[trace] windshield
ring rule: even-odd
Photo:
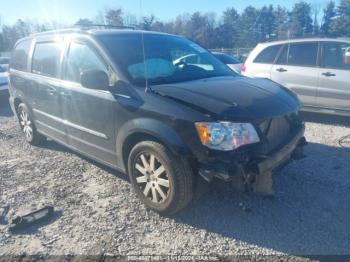
[[[166,84],[220,76],[224,76],[233,75],[232,71],[227,68],[223,63],[213,56],[210,52],[198,45],[184,38],[167,35],[146,34],[143,35],[144,43],[145,57],[143,53],[142,34],[105,35],[100,37],[101,41],[123,73],[127,76],[130,82],[136,85],[144,86],[147,78],[148,83],[152,85]]]

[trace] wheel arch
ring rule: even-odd
[[[171,127],[160,121],[152,119],[136,119],[128,122],[124,125],[120,129],[117,135],[116,148],[118,165],[123,167],[127,172],[127,160],[130,152],[133,147],[139,142],[149,140],[161,143],[163,145],[176,155],[189,156],[191,152],[178,133]]]

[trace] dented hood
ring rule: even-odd
[[[295,95],[287,89],[267,79],[253,79],[241,76],[229,77],[218,77],[179,83],[153,86],[152,89],[161,95],[174,99],[179,102],[209,114],[214,115],[222,120],[257,119],[267,118],[284,115],[299,110],[300,104]]]

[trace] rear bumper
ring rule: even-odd
[[[199,167],[199,173],[205,180],[209,182],[215,177],[221,179],[225,181],[230,181],[233,177],[237,176],[241,176],[254,174],[255,175],[260,174],[278,169],[284,166],[291,160],[298,160],[304,157],[303,152],[303,148],[307,143],[304,134],[305,127],[303,125],[298,131],[294,133],[286,143],[278,150],[266,156],[261,156],[258,158],[251,157],[250,160],[245,163],[241,163],[233,161],[230,165],[225,166],[218,159],[217,163],[211,164],[210,165],[206,164]]]

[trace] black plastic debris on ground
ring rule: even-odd
[[[7,220],[6,217],[8,213],[9,209],[9,206],[3,206],[5,207],[0,207],[0,224],[5,225],[7,224]]]
[[[9,229],[11,233],[19,233],[24,230],[35,225],[38,226],[42,226],[44,223],[49,221],[54,215],[55,214],[54,209],[52,206],[46,206],[46,207],[22,216],[19,216],[12,220]]]
[[[0,139],[7,140],[9,140],[13,138],[13,136],[9,134],[7,134],[2,131],[0,131]]]

